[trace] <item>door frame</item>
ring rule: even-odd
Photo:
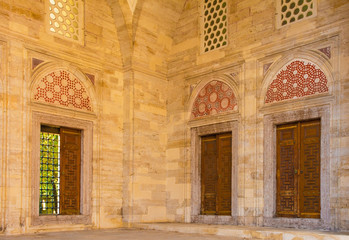
[[[192,186],[191,191],[191,222],[197,222],[209,224],[217,224],[224,223],[237,224],[238,208],[237,194],[238,192],[238,144],[238,121],[229,121],[227,122],[210,124],[191,128],[191,176],[192,174],[191,182]],[[225,133],[226,132],[232,132],[232,170],[231,168],[232,176],[232,187],[231,194],[232,198],[231,215],[200,215],[201,209],[201,136],[213,134]]]
[[[30,177],[31,181],[30,210],[29,215],[31,216],[29,225],[37,229],[43,226],[46,227],[52,225],[62,225],[67,224],[79,226],[82,224],[88,226],[92,225],[92,177],[93,141],[93,121],[79,119],[64,115],[64,111],[59,115],[37,111],[33,111],[32,114],[31,152],[30,169],[31,173]],[[39,215],[39,208],[40,164],[40,139],[41,125],[51,125],[76,129],[81,129],[81,155],[80,184],[80,214],[72,215]]]
[[[215,174],[217,178],[215,181],[215,211],[210,214],[205,208],[206,204],[202,202],[205,197],[205,193],[204,193],[206,186],[205,181],[211,178],[205,173],[205,164],[209,164],[210,160],[203,160],[205,155],[201,153],[201,169],[200,173],[201,179],[201,214],[204,215],[217,215],[224,216],[231,215],[231,191],[232,187],[229,187],[230,191],[228,195],[230,195],[229,197],[224,197],[225,200],[229,199],[230,201],[229,207],[229,211],[221,211],[220,207],[221,202],[220,201],[224,195],[220,190],[222,185],[222,181],[223,179],[219,177],[222,173],[223,168],[226,169],[226,165],[222,164],[222,160],[221,156],[222,152],[221,145],[221,140],[229,138],[230,144],[226,145],[230,147],[230,151],[228,155],[230,158],[229,163],[232,164],[231,158],[232,152],[232,143],[231,145],[232,137],[232,132],[227,132],[223,133],[206,135],[201,137],[201,150],[203,151],[205,149],[203,142],[212,142],[214,139],[216,157],[214,161],[215,169]],[[231,186],[232,181],[231,174],[232,167],[231,166],[229,172],[230,178],[224,178],[224,180],[228,180]],[[225,214],[222,212],[226,212]],[[207,171],[210,172],[210,170]],[[202,213],[205,212],[205,214]]]
[[[321,196],[322,195],[318,195],[320,202],[320,211],[316,213],[302,212],[302,205],[304,208],[304,200],[302,200],[302,196],[304,197],[302,190],[302,186],[305,187],[304,182],[305,174],[302,174],[303,172],[302,168],[305,167],[305,159],[303,153],[304,145],[304,141],[303,126],[316,126],[319,135],[318,142],[319,145],[317,159],[319,163],[318,167],[319,178],[318,187],[320,187],[321,175],[321,158],[320,154],[321,148],[321,119],[317,118],[315,119],[311,119],[304,121],[298,121],[284,124],[276,125],[276,138],[277,156],[276,160],[277,170],[277,186],[276,193],[277,205],[281,204],[282,192],[289,191],[291,190],[281,190],[279,185],[283,185],[282,176],[281,178],[279,174],[282,170],[280,165],[286,161],[286,165],[291,160],[286,158],[280,153],[281,147],[285,145],[285,141],[290,141],[290,139],[286,140],[280,140],[281,136],[284,132],[288,130],[293,129],[293,142],[292,147],[294,151],[293,159],[291,164],[294,169],[291,174],[292,174],[294,178],[292,184],[294,188],[293,192],[294,196],[294,211],[289,210],[289,211],[282,210],[281,209],[279,213],[276,206],[276,211],[275,215],[279,217],[302,218],[313,218],[317,219],[320,218],[319,214],[321,211]],[[320,194],[321,194],[321,190],[319,189]],[[289,146],[291,144],[286,144]],[[306,169],[303,170],[306,172]]]
[[[313,229],[329,229],[331,225],[330,208],[330,139],[330,116],[331,110],[330,105],[325,105],[323,106],[312,106],[311,108],[307,108],[284,112],[273,113],[273,114],[264,115],[263,131],[264,131],[263,169],[264,173],[264,202],[263,225],[265,226],[278,227],[289,227]],[[320,219],[302,218],[276,217],[276,133],[276,126],[282,124],[299,121],[311,120],[309,119],[320,119],[321,123],[321,148],[320,152],[321,166],[321,178],[320,182],[321,200],[321,206]]]

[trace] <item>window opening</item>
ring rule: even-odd
[[[40,141],[40,200],[39,213],[43,215],[55,215],[60,214],[60,208],[59,204],[60,200],[59,196],[60,194],[60,138],[59,129],[45,126],[41,126]]]
[[[279,13],[278,17],[279,27],[308,18],[316,15],[316,1],[314,0],[278,0],[279,5],[278,9]]]
[[[51,127],[42,125],[40,135],[40,187],[39,210],[39,215],[73,215],[80,214],[80,190],[81,152],[81,132],[80,130],[61,127]]]
[[[227,45],[227,4],[226,0],[204,0],[203,7],[203,52],[206,52],[223,47]]]
[[[82,2],[78,0],[48,0],[49,4],[48,5],[48,10],[49,10],[48,14],[49,32],[56,33],[62,37],[78,41],[81,40],[81,34],[82,30],[81,25],[82,24],[80,20],[82,12],[81,5],[82,7]]]

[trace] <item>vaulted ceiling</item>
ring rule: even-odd
[[[133,60],[137,60],[137,62],[146,62],[154,57],[162,59],[166,59],[168,54],[169,54],[177,23],[184,8],[184,6],[187,0],[105,0],[111,9],[118,35],[124,67],[131,66]]]

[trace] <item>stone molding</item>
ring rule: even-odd
[[[30,172],[31,176],[31,181],[30,185],[31,189],[30,194],[31,196],[27,199],[31,199],[29,211],[30,219],[30,226],[34,227],[46,225],[60,225],[69,224],[76,225],[82,224],[87,225],[91,225],[92,221],[92,203],[91,199],[92,189],[92,169],[93,147],[92,140],[93,142],[93,122],[91,121],[78,119],[71,117],[34,111],[32,112],[31,155],[30,164],[31,168]],[[40,159],[40,128],[41,124],[47,124],[57,126],[61,126],[79,129],[82,130],[82,158],[81,186],[80,215],[68,215],[46,216],[39,216],[39,203]]]
[[[263,158],[264,192],[264,211],[263,215],[264,219],[263,224],[265,226],[280,227],[289,227],[315,229],[328,229],[331,227],[330,206],[330,127],[330,104],[320,106],[304,107],[301,109],[289,111],[273,113],[264,116],[263,126],[264,124],[264,140],[263,145],[264,149]],[[275,218],[276,206],[276,130],[276,125],[317,118],[321,119],[321,219],[293,218]]]
[[[7,89],[7,82],[5,79],[7,75],[7,62],[9,62],[4,59],[7,59],[6,50],[6,42],[2,42],[0,39],[0,104],[2,111],[0,111],[0,129],[4,129],[3,130],[0,135],[0,154],[1,158],[0,163],[0,199],[3,199],[3,201],[0,201],[0,233],[4,231],[4,229],[6,218],[7,206],[5,198],[6,180],[7,174],[6,166],[8,165],[8,160],[6,156],[7,146],[5,137],[7,133],[6,128],[7,130],[7,122],[4,118],[7,111],[6,98],[5,100]]]
[[[191,177],[191,222],[197,222],[211,224],[237,224],[238,206],[238,135],[238,120],[224,122],[206,125],[191,128]],[[232,132],[232,197],[231,216],[224,216],[200,215],[201,201],[201,178],[200,174],[201,164],[201,136],[218,133],[222,133],[225,132]]]

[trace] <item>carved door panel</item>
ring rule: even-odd
[[[61,144],[61,176],[60,180],[61,180],[60,202],[60,206],[61,214],[66,215],[73,215],[80,214],[80,182],[81,160],[81,132],[80,130],[65,128],[60,128]]]
[[[282,217],[287,217],[285,216],[293,217],[297,216],[298,212],[298,197],[297,179],[296,177],[298,165],[297,156],[298,137],[297,124],[291,124],[289,125],[285,125],[278,127],[277,132],[277,199],[277,216]]]
[[[202,141],[201,162],[202,162],[201,167],[201,196],[202,194],[201,208],[202,214],[212,215],[216,213],[216,204],[217,182],[217,160],[216,162],[217,156],[217,145],[216,136],[208,136],[202,137]]]
[[[231,190],[232,186],[231,182],[232,176],[232,141],[231,134],[222,134],[217,136],[218,144],[218,153],[217,170],[218,174],[217,199],[217,215],[231,215]]]
[[[231,133],[215,135],[202,137],[201,142],[201,214],[210,215],[231,215],[231,185],[232,151],[231,144],[232,146]]]
[[[301,129],[301,134],[300,167],[300,187],[299,191],[300,203],[300,211],[301,217],[312,218],[320,218],[320,121],[313,121],[309,122],[301,123],[300,127]]]
[[[276,216],[281,217],[320,218],[320,120],[313,121],[309,121],[283,125],[277,127],[277,194],[276,198],[277,202],[276,212]]]

